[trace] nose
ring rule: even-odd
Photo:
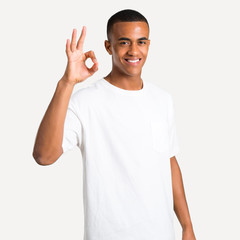
[[[137,55],[138,51],[138,49],[137,44],[133,42],[129,47],[128,53],[129,55],[133,55],[133,56]]]

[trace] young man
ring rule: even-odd
[[[174,240],[173,211],[174,209],[183,229],[182,240],[195,240],[193,229],[185,197],[181,173],[175,156],[179,150],[174,119],[174,109],[171,95],[160,87],[141,78],[141,71],[147,57],[150,42],[149,37],[149,26],[145,17],[138,12],[131,10],[123,10],[113,15],[109,20],[107,26],[107,34],[108,40],[105,41],[105,48],[112,57],[112,71],[105,77],[87,87],[80,89],[71,96],[75,84],[83,81],[94,74],[98,69],[98,63],[93,51],[83,53],[83,45],[86,33],[86,27],[83,27],[80,38],[76,44],[77,33],[74,28],[71,41],[67,39],[66,50],[68,61],[65,73],[57,85],[56,90],[39,128],[37,135],[33,153],[34,160],[41,165],[48,165],[53,163],[65,152],[77,146],[81,149],[83,159],[84,215],[85,221],[84,240]],[[87,58],[92,58],[93,66],[89,69],[85,64]]]

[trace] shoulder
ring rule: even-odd
[[[93,99],[95,99],[97,97],[98,91],[97,82],[99,81],[94,81],[96,82],[90,83],[86,86],[87,85],[81,86],[80,87],[80,88],[73,93],[71,97],[71,101],[75,104],[80,104],[81,101],[84,101],[85,103],[85,104]],[[79,84],[81,84],[80,82]]]
[[[165,89],[161,87],[160,86],[160,85],[156,83],[148,81],[147,84],[148,88],[152,95],[153,94],[156,98],[160,98],[166,100],[168,102],[172,100],[172,96],[171,96],[170,92],[169,92]]]

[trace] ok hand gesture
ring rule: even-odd
[[[69,39],[67,39],[66,50],[66,52],[68,60],[67,66],[63,77],[66,82],[70,83],[75,85],[75,84],[83,81],[95,73],[98,69],[98,64],[97,60],[93,51],[89,51],[85,53],[83,53],[83,45],[86,34],[86,28],[84,25],[80,37],[76,45],[77,30],[73,29],[71,44]],[[91,58],[93,65],[91,68],[88,68],[85,63],[88,58]]]

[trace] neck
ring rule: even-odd
[[[105,77],[103,78],[112,84],[120,88],[127,90],[138,90],[142,89],[143,85],[143,83],[141,77],[142,76],[129,76],[116,74],[112,71]]]

